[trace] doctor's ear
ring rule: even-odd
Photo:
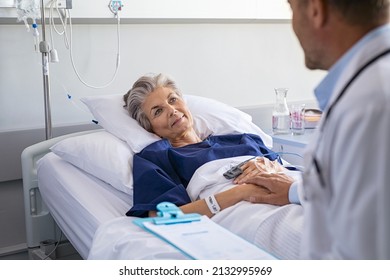
[[[308,18],[316,29],[322,28],[328,21],[329,19],[329,5],[326,0],[308,0],[307,7],[307,13]]]

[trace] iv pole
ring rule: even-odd
[[[52,137],[52,124],[51,119],[50,96],[50,90],[49,67],[49,55],[50,49],[49,45],[46,41],[46,34],[45,13],[44,0],[41,0],[41,10],[42,36],[42,40],[39,45],[39,49],[42,54],[42,61],[43,83],[44,96],[45,116],[45,130],[46,140],[51,139]]]

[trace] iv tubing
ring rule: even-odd
[[[96,89],[101,89],[106,87],[110,85],[115,79],[117,75],[119,67],[120,61],[120,18],[118,13],[116,14],[117,20],[117,39],[118,37],[117,44],[117,49],[116,68],[112,78],[107,84],[100,86],[95,86],[91,85],[84,81],[78,72],[75,65],[73,57],[72,39],[73,35],[72,30],[72,23],[70,14],[70,10],[69,12],[69,16],[70,34],[70,56],[73,68],[77,76],[82,83],[88,87]]]

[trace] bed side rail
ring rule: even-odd
[[[56,143],[66,138],[101,131],[101,129],[92,130],[73,133],[57,137],[35,144],[24,149],[21,155],[22,172],[24,199],[27,244],[28,248],[39,247],[41,242],[50,239],[58,240],[60,232],[41,197],[38,186],[37,173],[37,161],[50,151],[50,147]]]

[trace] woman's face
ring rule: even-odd
[[[156,89],[148,95],[142,106],[142,110],[146,115],[150,122],[154,133],[171,141],[182,137],[193,129],[193,118],[183,99],[170,88],[166,87],[161,87]]]

